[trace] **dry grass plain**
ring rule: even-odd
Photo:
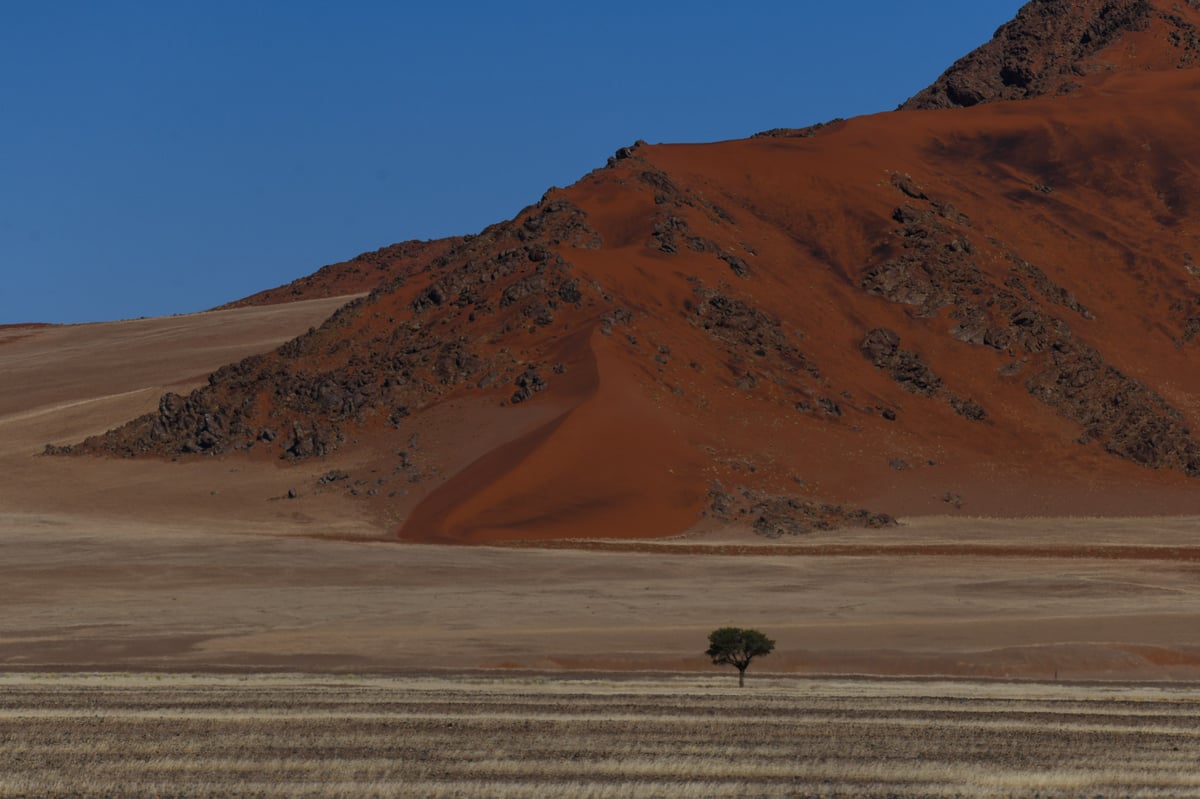
[[[38,674],[0,676],[0,796],[320,797],[774,797],[797,796],[1004,797],[1014,796],[1161,797],[1199,796],[1200,698],[1194,688],[941,681],[807,680],[752,674],[746,689],[738,690],[732,673],[718,677],[572,679],[472,677],[235,676]]]

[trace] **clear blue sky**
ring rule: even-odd
[[[856,3],[804,0],[745,3],[663,0],[629,4],[573,2],[225,2],[24,2],[0,0],[0,322],[77,322],[188,312],[207,308],[310,273],[323,265],[397,241],[472,232],[511,216],[552,185],[569,185],[631,141],[705,141],[744,137],[757,131],[893,109],[1017,13],[1021,0],[860,0]]]

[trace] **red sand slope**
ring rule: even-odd
[[[466,542],[583,536],[637,537],[676,533],[709,515],[779,533],[847,518],[842,510],[804,505],[818,500],[893,513],[964,512],[979,514],[1144,513],[1200,511],[1199,372],[1192,368],[1200,325],[1200,233],[1193,221],[1200,194],[1194,108],[1200,107],[1200,70],[1149,70],[1163,59],[1142,58],[1134,70],[1079,74],[1071,94],[939,111],[903,111],[850,120],[798,137],[777,136],[714,144],[635,146],[566,190],[555,190],[511,220],[458,243],[279,351],[223,369],[191,397],[166,397],[157,412],[76,448],[73,452],[255,454],[288,460],[369,463],[385,477],[360,498],[409,539]],[[1156,23],[1106,38],[1108,55],[1160,34]]]

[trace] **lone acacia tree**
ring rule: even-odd
[[[709,634],[708,638],[710,645],[706,653],[715,665],[732,665],[739,669],[739,686],[744,688],[744,674],[753,658],[770,654],[776,643],[757,630],[732,627],[722,627]]]

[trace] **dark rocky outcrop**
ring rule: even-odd
[[[541,377],[536,369],[528,369],[516,378],[515,384],[518,388],[510,397],[511,403],[517,404],[529,399],[535,394],[548,388],[548,383]]]
[[[927,196],[916,205],[904,204],[892,216],[899,228],[878,250],[882,261],[863,270],[862,289],[894,302],[916,307],[918,316],[930,316],[947,308],[957,323],[948,333],[960,341],[1001,351],[1014,359],[1000,374],[1013,378],[1026,372],[1025,385],[1030,394],[1083,428],[1080,443],[1098,442],[1107,452],[1145,466],[1176,469],[1190,475],[1200,475],[1200,444],[1193,438],[1180,413],[1155,392],[1105,361],[1098,351],[1075,335],[1069,324],[1053,310],[1056,306],[1069,310],[1090,322],[1095,316],[1067,290],[1057,285],[1041,270],[1009,250],[1003,254],[1014,265],[1003,286],[988,278],[975,261],[975,252],[965,237],[966,218],[946,214],[946,206]],[[899,349],[899,335],[885,327],[869,331],[859,346],[865,357],[909,391],[928,396],[937,394],[942,387],[917,354]],[[947,398],[954,411],[968,420],[983,421],[988,412],[974,401],[950,394]],[[895,187],[908,198],[918,200],[914,182],[893,180]]]
[[[898,334],[888,328],[877,328],[868,332],[861,343],[860,348],[866,358],[875,366],[886,371],[898,385],[905,390],[921,396],[934,396],[941,390],[942,380],[931,370],[918,353],[899,349],[900,338]]]
[[[749,523],[756,533],[771,538],[801,535],[817,531],[847,528],[866,528],[873,529],[897,526],[896,520],[888,514],[816,501],[797,496],[779,495],[746,488],[727,493],[721,486],[714,486],[709,493],[708,515],[728,523]]]
[[[1024,383],[1030,393],[1083,427],[1080,443],[1099,442],[1106,451],[1144,466],[1177,469],[1191,476],[1200,476],[1200,447],[1183,421],[1182,415],[1155,392],[1106,363],[1097,351],[1085,343],[1074,340],[1058,340],[1053,343],[1034,374]]]
[[[349,431],[378,420],[397,426],[404,417],[460,387],[486,391],[508,379],[518,387],[510,399],[517,403],[548,386],[534,371],[526,370],[503,348],[488,355],[460,330],[462,322],[478,322],[473,336],[486,338],[551,323],[564,307],[579,311],[586,293],[560,252],[599,246],[600,236],[588,226],[585,212],[566,200],[549,195],[514,219],[469,237],[429,264],[421,286],[409,286],[410,275],[396,275],[366,298],[343,307],[323,325],[291,341],[269,355],[252,357],[214,372],[207,385],[186,396],[166,394],[156,412],[71,447],[54,447],[47,452],[105,452],[113,454],[215,454],[258,447],[274,448],[282,458],[297,460],[329,454],[345,441]],[[349,329],[386,316],[388,324],[371,324],[372,334],[357,334],[358,345],[351,351]],[[412,296],[405,307],[394,307],[404,296]]]
[[[1168,48],[1150,55],[1169,66],[1188,66],[1195,63],[1200,52],[1196,5],[1158,3],[1147,0],[1032,0],[1019,11],[1015,19],[998,28],[991,40],[953,64],[933,84],[904,103],[902,109],[932,109],[971,106],[984,103],[1066,93],[1077,87],[1082,76],[1113,68],[1100,54],[1132,32],[1162,29]]]
[[[819,369],[797,346],[801,334],[786,332],[781,322],[759,309],[729,293],[707,289],[697,281],[693,282],[694,301],[685,302],[689,323],[705,331],[722,346],[741,389],[752,389],[763,376],[775,383],[794,389],[802,382],[821,377]]]

